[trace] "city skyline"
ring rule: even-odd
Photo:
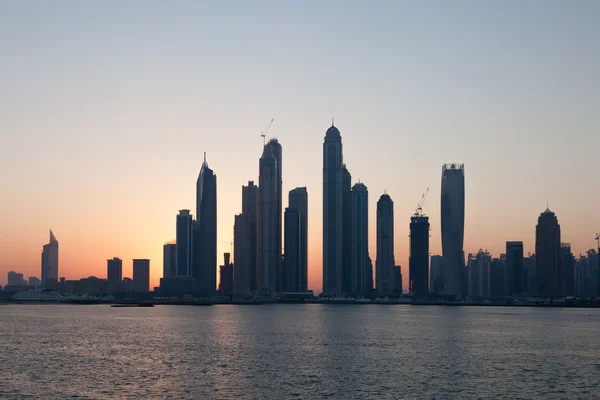
[[[376,199],[386,190],[394,200],[395,256],[408,288],[409,220],[423,190],[432,187],[425,209],[431,223],[430,254],[441,254],[439,167],[446,162],[466,163],[465,254],[484,249],[495,255],[503,254],[506,241],[523,241],[524,253],[535,252],[535,224],[547,201],[560,220],[562,241],[569,242],[576,257],[596,247],[594,236],[600,230],[596,160],[600,126],[594,108],[598,104],[600,59],[596,49],[598,4],[583,2],[571,7],[553,1],[549,7],[496,5],[495,13],[483,4],[439,4],[434,12],[424,5],[387,4],[385,9],[358,4],[284,5],[263,11],[275,24],[257,30],[245,15],[252,7],[194,6],[161,10],[151,4],[135,13],[120,4],[97,4],[28,8],[16,3],[4,5],[0,20],[9,33],[0,42],[12,56],[0,68],[6,82],[0,101],[7,106],[0,146],[1,180],[0,284],[5,284],[6,273],[12,270],[39,277],[40,252],[50,227],[60,239],[59,275],[70,279],[106,275],[106,260],[115,256],[125,260],[123,276],[132,277],[131,259],[151,258],[151,286],[157,286],[162,270],[163,243],[176,239],[174,217],[177,209],[195,209],[194,181],[205,149],[219,178],[217,255],[229,251],[234,215],[241,211],[240,185],[257,178],[256,163],[262,148],[261,130],[272,117],[276,118],[268,134],[277,136],[287,151],[282,194],[299,185],[309,190],[308,272],[310,289],[321,291],[322,257],[322,138],[332,114],[343,133],[344,158],[355,181],[362,180]],[[168,32],[168,40],[154,30],[157,15],[178,20],[181,31]],[[375,206],[369,206],[369,254],[376,260]],[[277,32],[284,26],[291,36],[284,45]],[[21,37],[29,46],[16,47],[10,37]],[[461,25],[477,29],[480,35],[466,35]],[[301,23],[294,16],[305,12],[313,18]],[[227,30],[215,21],[227,14]],[[197,24],[196,15],[206,15],[207,24]],[[97,24],[84,24],[90,14],[95,16]],[[330,20],[334,8],[339,19]],[[333,57],[333,66],[322,61]]]

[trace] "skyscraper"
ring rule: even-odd
[[[259,192],[258,188],[253,181],[249,181],[247,186],[242,186],[242,207],[243,223],[241,218],[238,223],[248,225],[243,228],[243,237],[249,242],[244,246],[247,246],[247,253],[241,256],[245,258],[239,260],[243,265],[244,271],[248,271],[249,286],[248,291],[243,293],[254,293],[257,289],[257,279],[258,275],[257,268],[257,261],[258,253],[257,240],[258,204]],[[236,269],[238,262],[238,256],[236,252],[234,255]]]
[[[301,266],[301,213],[295,208],[288,207],[285,211],[284,246],[285,251],[284,264],[284,291],[289,292],[300,292]]]
[[[537,295],[542,296],[561,296],[560,279],[561,237],[561,230],[556,215],[547,208],[538,218],[538,223],[536,227],[536,254],[537,260],[536,264]]]
[[[500,297],[505,295],[505,261],[498,258],[493,258],[490,263],[490,297]]]
[[[176,218],[176,276],[192,276],[193,244],[193,230],[192,215],[189,210],[180,210]]]
[[[357,183],[352,188],[352,237],[352,258],[351,262],[352,270],[352,289],[351,293],[354,295],[363,295],[368,293],[373,289],[368,287],[371,279],[372,281],[372,272],[369,280],[369,269],[370,259],[368,249],[368,189],[363,183]],[[392,269],[394,264],[392,260]],[[393,286],[389,290],[393,290]]]
[[[196,185],[197,192],[196,205],[196,221],[194,225],[193,247],[195,288],[198,293],[211,295],[215,290],[217,282],[217,178],[212,169],[210,169],[206,161],[206,152]]]
[[[351,175],[345,164],[343,164],[342,169],[342,252],[341,275],[342,282],[341,287],[342,292],[349,294],[352,293],[352,236],[351,232],[352,224],[352,194],[351,190],[352,186],[352,180]]]
[[[561,243],[561,270],[562,274],[561,281],[564,286],[563,290],[565,295],[571,296],[575,296],[575,260],[573,255],[571,251],[571,243]]]
[[[275,156],[277,148],[270,140],[264,147],[259,163],[259,181],[258,234],[257,240],[258,250],[258,285],[257,289],[267,294],[277,291],[279,287],[278,279],[280,274],[281,252],[281,232],[280,219],[278,215],[278,202],[280,197],[278,191],[280,187],[278,169],[279,162]]]
[[[342,211],[342,168],[343,164],[342,151],[342,143],[340,131],[333,125],[326,131],[323,147],[323,293],[327,295],[337,294],[342,291],[342,234],[343,230]]]
[[[177,264],[177,257],[176,244],[166,243],[163,247],[163,277],[168,278],[177,276],[177,272],[176,268]]]
[[[283,291],[283,266],[282,261],[283,227],[282,178],[282,147],[276,138],[271,138],[267,144],[271,146],[277,165],[276,169],[277,173],[276,181],[277,185],[277,190],[276,211],[277,215],[276,232],[278,254],[277,275],[275,285],[275,290],[279,292]]]
[[[443,260],[442,256],[438,255],[432,255],[430,262],[430,293],[440,293],[444,291],[445,285],[445,281],[443,275]]]
[[[505,282],[505,287],[504,291],[507,296],[521,296],[524,290],[523,256],[523,241],[507,241],[506,244]]]
[[[256,265],[256,262],[252,262],[252,258],[251,254],[256,254],[255,249],[252,253],[251,244],[251,237],[255,235],[255,231],[251,230],[250,218],[246,213],[235,215],[234,230],[234,293],[239,294],[249,294],[253,292],[256,285],[251,285],[252,275],[251,265]]]
[[[464,289],[465,280],[464,271],[465,267],[463,246],[464,236],[465,200],[465,191],[464,164],[447,164],[442,167],[441,198],[441,231],[445,281],[446,285],[445,294],[452,295],[462,298],[466,293]]]
[[[233,293],[234,285],[234,265],[230,261],[230,253],[224,253],[224,264],[219,267],[220,277],[220,281],[219,288],[222,294],[227,295]]]
[[[46,281],[49,279],[53,280],[54,285],[58,280],[58,262],[59,244],[56,238],[50,229],[50,234],[49,243],[43,246],[43,250],[41,260],[41,276],[43,286],[46,286],[50,283]]]
[[[148,292],[150,287],[150,259],[133,259],[133,277],[132,290],[136,292]]]
[[[308,289],[308,224],[308,196],[306,187],[299,187],[289,191],[289,208],[298,210],[300,215],[300,233],[299,252],[300,266],[299,285],[298,290],[305,293]]]
[[[410,245],[409,268],[409,291],[415,297],[421,297],[427,295],[429,282],[429,234],[430,226],[428,217],[419,213],[411,216],[410,229]]]
[[[394,218],[393,201],[389,195],[383,194],[377,202],[377,235],[376,240],[377,244],[376,267],[376,288],[379,295],[385,296],[394,294],[395,285],[394,282],[395,275],[394,238]]]
[[[122,260],[116,257],[112,259],[107,260],[107,282],[113,282],[120,283],[122,280]]]

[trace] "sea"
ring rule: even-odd
[[[108,305],[45,305],[9,304],[0,306],[0,399],[321,399],[600,399],[600,309],[464,307],[381,305],[267,304],[262,305],[158,306],[151,308],[112,308]]]

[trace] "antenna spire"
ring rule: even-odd
[[[334,117],[332,117],[332,128],[334,125]]]
[[[206,163],[206,151],[204,151],[204,163]]]

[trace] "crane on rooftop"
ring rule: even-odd
[[[426,191],[427,192],[424,192],[417,206],[416,211],[414,215],[417,216],[423,216],[423,207],[425,203],[426,198],[429,190],[429,186]]]
[[[263,131],[261,131],[261,136],[263,139],[263,147],[265,144],[266,135],[270,128],[274,120],[274,118],[272,118],[269,124],[265,130]]]

